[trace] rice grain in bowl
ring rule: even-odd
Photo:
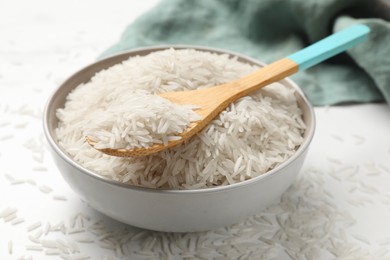
[[[113,100],[118,100],[114,89],[133,91],[141,89],[149,94],[165,91],[176,91],[185,88],[207,87],[236,79],[248,73],[261,63],[247,57],[221,50],[191,46],[174,46],[174,50],[167,47],[153,47],[136,50],[111,57],[97,62],[76,73],[57,89],[50,99],[45,109],[44,128],[59,169],[72,188],[96,209],[120,221],[143,228],[164,231],[199,231],[235,223],[257,212],[277,199],[291,185],[301,166],[314,132],[314,116],[313,109],[300,90],[292,81],[287,79],[241,99],[227,109],[197,136],[181,146],[148,157],[127,159],[111,157],[100,154],[83,141],[83,136],[90,126],[86,126],[81,120]],[[99,98],[94,94],[90,100],[87,94],[94,90],[108,93]],[[113,125],[103,125],[109,130]],[[89,109],[96,104],[95,110]],[[60,121],[56,118],[59,112]]]

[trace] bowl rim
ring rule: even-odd
[[[140,55],[139,52],[144,52],[149,53],[172,48],[175,49],[193,49],[201,51],[211,52],[221,54],[226,54],[246,61],[246,62],[261,66],[267,65],[265,63],[240,53],[224,49],[199,45],[170,44],[168,45],[157,45],[135,48],[104,57],[79,69],[64,80],[59,86],[55,88],[49,96],[44,107],[43,114],[43,126],[44,134],[50,146],[59,157],[67,163],[76,168],[79,172],[102,182],[122,188],[149,193],[172,194],[200,194],[226,191],[243,187],[244,186],[251,185],[264,179],[271,178],[278,174],[306,151],[312,140],[314,135],[316,124],[314,109],[302,89],[293,81],[288,77],[278,82],[285,82],[293,87],[300,97],[307,108],[307,113],[310,119],[311,125],[306,127],[304,140],[294,154],[281,164],[263,174],[244,181],[228,185],[204,188],[196,189],[161,189],[138,186],[124,183],[110,179],[86,168],[74,160],[60,147],[52,134],[55,131],[50,131],[49,122],[50,109],[58,91],[66,86],[68,81],[99,64],[103,63],[111,59],[119,58],[121,56],[126,56],[130,57]]]

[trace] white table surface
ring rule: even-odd
[[[0,1],[0,254],[0,259],[66,259],[123,259],[229,259],[288,259],[365,259],[390,259],[390,107],[384,104],[355,105],[315,109],[317,120],[317,128],[312,145],[302,171],[293,186],[283,197],[282,202],[237,225],[209,232],[186,234],[168,234],[142,230],[119,223],[100,214],[79,199],[61,177],[48,152],[43,138],[41,116],[43,107],[49,95],[57,85],[72,73],[95,60],[99,54],[117,41],[125,26],[157,2],[149,0],[137,1],[116,0],[112,1],[52,1],[48,0],[26,1]],[[58,255],[61,245],[73,249],[67,254]],[[1,212],[16,212],[6,217],[1,217]]]

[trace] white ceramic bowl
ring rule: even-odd
[[[195,46],[159,46],[138,49],[110,57],[88,66],[76,73],[64,82],[50,97],[44,111],[44,131],[50,147],[52,154],[61,174],[71,187],[76,192],[95,209],[119,221],[135,226],[152,230],[174,232],[203,231],[239,222],[250,216],[259,212],[265,207],[278,201],[283,193],[293,182],[300,170],[312,139],[315,127],[315,118],[313,108],[297,85],[289,79],[285,79],[279,82],[288,87],[296,89],[299,105],[303,112],[303,117],[307,127],[304,136],[304,141],[295,154],[281,165],[261,176],[239,183],[231,185],[197,190],[159,190],[137,187],[113,181],[85,168],[73,160],[58,144],[55,134],[55,129],[57,125],[56,110],[64,105],[66,97],[70,91],[80,84],[86,82],[97,72],[120,62],[131,56],[142,55],[171,47],[178,48],[190,48],[218,53],[227,53],[238,57],[241,61],[262,66],[261,62],[239,54],[219,49]]]

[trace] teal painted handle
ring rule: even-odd
[[[365,25],[355,25],[331,35],[287,57],[299,65],[299,70],[304,70],[348,49],[366,40],[368,35],[370,31],[369,27]]]

